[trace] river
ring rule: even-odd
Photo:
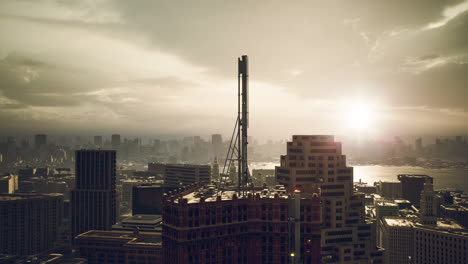
[[[371,165],[367,166],[354,166],[354,181],[361,181],[372,185],[375,181],[397,181],[397,174],[425,174],[434,177],[434,185],[435,189],[447,189],[445,188],[463,190],[464,192],[468,192],[468,169],[464,168],[454,168],[432,169],[408,166],[388,166]],[[269,162],[265,163],[260,162],[250,163],[250,169],[275,169],[273,168],[279,164]]]

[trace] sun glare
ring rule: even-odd
[[[345,114],[345,118],[350,128],[358,130],[362,130],[369,129],[374,125],[375,117],[374,112],[371,106],[366,104],[360,103],[350,104]]]

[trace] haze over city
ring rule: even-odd
[[[228,136],[235,120],[236,86],[236,68],[232,66],[238,54],[248,54],[251,59],[250,110],[250,135],[258,138],[285,139],[294,134],[321,134],[354,135],[364,137],[387,137],[396,135],[433,136],[466,135],[468,131],[468,68],[467,1],[439,1],[435,0],[401,1],[247,1],[23,1],[0,2],[0,119],[3,135],[45,133],[55,135],[86,135],[119,133],[130,135],[208,135],[215,132]]]

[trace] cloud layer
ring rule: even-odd
[[[271,138],[286,137],[294,133],[349,133],[349,127],[343,125],[346,112],[358,102],[370,105],[377,116],[372,133],[383,135],[394,134],[466,134],[468,130],[468,2],[451,0],[379,1],[364,0],[352,1],[255,1],[90,1],[69,2],[56,0],[23,1],[2,1],[0,8],[0,120],[4,126],[3,133],[121,133],[150,135],[167,134],[207,134],[217,132],[228,134],[236,116],[236,57],[247,53],[251,60],[251,128],[254,136]]]

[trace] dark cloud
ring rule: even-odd
[[[46,1],[72,11],[80,11],[73,16],[18,12],[1,16],[54,30],[77,29],[77,42],[86,42],[86,32],[134,44],[143,51],[154,51],[175,56],[185,63],[205,68],[206,72],[194,79],[177,72],[172,75],[135,72],[109,65],[109,72],[94,66],[93,56],[86,62],[72,51],[64,57],[54,54],[55,50],[42,47],[41,52],[29,54],[11,53],[0,62],[0,96],[7,98],[0,105],[0,109],[36,107],[77,107],[87,104],[106,108],[111,115],[142,121],[148,118],[148,105],[161,105],[156,116],[167,127],[174,126],[169,120],[216,119],[205,115],[207,111],[187,111],[190,107],[184,97],[203,87],[202,81],[236,80],[236,57],[242,54],[249,54],[251,61],[251,80],[280,87],[286,95],[295,95],[299,103],[306,99],[335,100],[361,95],[379,99],[396,107],[408,106],[415,107],[468,109],[468,67],[468,12],[459,15],[439,28],[427,29],[427,25],[441,20],[445,9],[463,2],[459,0],[403,0],[381,1],[370,0],[290,1],[149,1],[110,1],[98,8],[88,8],[85,3],[61,1]],[[136,53],[130,52],[123,54],[115,52],[115,60],[103,59],[100,64],[104,69],[109,61],[117,61],[123,65]],[[106,42],[100,46],[90,42],[87,48],[90,54],[114,48]],[[84,119],[97,118],[102,109],[93,109],[92,114],[81,113]],[[136,54],[147,65],[159,65],[165,62],[146,60],[141,55]],[[100,12],[117,16],[121,21],[103,16]],[[61,45],[55,38],[51,45]]]

